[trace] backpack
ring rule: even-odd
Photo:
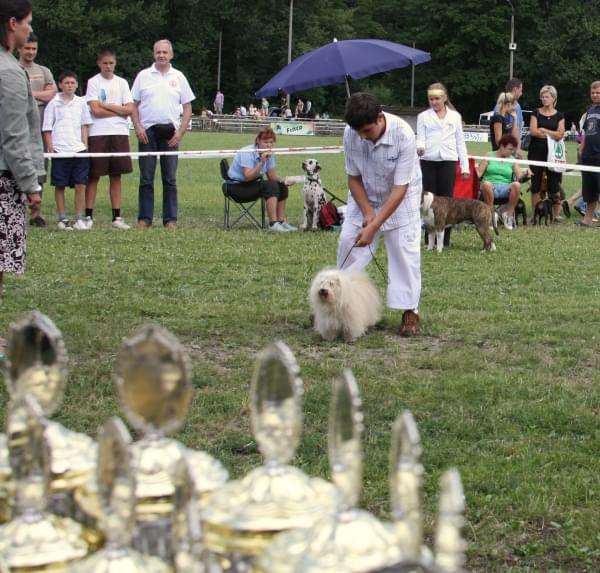
[[[319,215],[319,223],[321,227],[325,230],[331,230],[335,226],[340,224],[340,217],[338,213],[337,208],[332,201],[328,201],[320,208]]]

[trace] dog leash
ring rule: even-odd
[[[376,266],[379,271],[387,284],[389,284],[390,280],[388,275],[379,262],[376,257],[370,245],[368,245],[369,251]],[[344,266],[352,251],[356,246],[356,244],[353,244],[346,255],[340,266],[340,270],[343,270]]]

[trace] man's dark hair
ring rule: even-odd
[[[17,21],[21,21],[32,12],[32,4],[30,0],[0,0],[0,43],[5,49],[9,50],[8,31],[8,21],[14,17]]]
[[[77,81],[79,81],[78,78],[77,74],[73,71],[69,70],[65,70],[59,75],[58,79],[59,83],[63,81],[66,78],[73,78]]]
[[[97,60],[99,60],[106,56],[112,56],[116,58],[116,54],[114,50],[110,48],[104,48],[97,52]]]
[[[515,88],[522,86],[523,81],[517,78],[511,78],[506,82],[505,86],[505,90],[506,92],[510,92]]]
[[[34,32],[31,32],[28,37],[27,42],[28,43],[38,43],[38,38]]]
[[[346,122],[352,129],[357,130],[369,124],[375,123],[381,111],[381,105],[376,97],[366,92],[357,92],[349,97],[346,102],[344,118]]]

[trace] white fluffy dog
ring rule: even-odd
[[[345,341],[351,341],[363,335],[369,327],[373,325],[379,320],[381,312],[381,301],[377,290],[365,272],[342,271],[335,269],[325,269],[318,273],[312,283],[309,294],[310,303],[314,316],[314,330],[327,340],[332,340],[341,336]]]

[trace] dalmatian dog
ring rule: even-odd
[[[302,164],[302,168],[307,174],[305,180],[303,189],[304,207],[304,217],[302,227],[303,230],[317,230],[319,222],[319,215],[321,207],[326,203],[326,199],[319,172],[321,168],[317,159],[305,159]]]

